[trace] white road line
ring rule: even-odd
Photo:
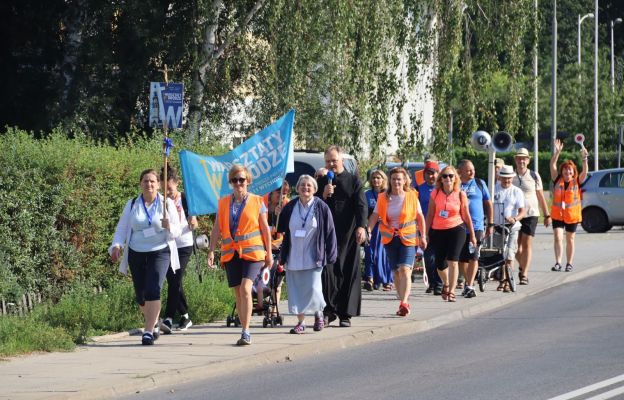
[[[554,397],[548,400],[568,400],[573,398],[596,390],[605,387],[624,381],[624,374],[581,388],[571,392]],[[623,390],[623,391],[618,393],[614,394],[614,396],[620,393],[624,393],[624,389],[624,388],[613,389],[612,393],[618,390]],[[600,397],[598,396],[591,399],[607,399],[610,397]],[[611,392],[607,392],[606,394]]]
[[[610,399],[614,397],[623,393],[624,393],[624,386],[612,390],[607,392],[602,393],[593,397],[585,399],[586,400],[603,400]]]

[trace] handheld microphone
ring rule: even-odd
[[[335,175],[333,171],[329,170],[327,173],[328,183],[330,185],[332,185]],[[333,194],[329,194],[328,197],[331,197],[332,195]]]

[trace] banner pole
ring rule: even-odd
[[[168,134],[166,113],[165,112],[163,123],[163,132],[164,136],[163,145],[163,153],[164,161],[163,159],[164,168],[163,172],[164,182],[164,187],[163,192],[165,201],[163,207],[163,218],[167,220],[167,209],[166,205],[167,201],[167,184],[168,178],[167,174],[168,166]],[[164,64],[164,68],[158,71],[163,73],[166,86],[168,86],[168,69],[166,64]]]

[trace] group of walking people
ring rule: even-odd
[[[508,224],[515,236],[504,258],[510,263],[518,259],[520,283],[527,284],[532,242],[541,207],[546,227],[551,221],[555,232],[555,270],[561,270],[563,229],[566,233],[567,272],[572,269],[575,230],[580,218],[580,186],[587,172],[587,151],[582,149],[583,169],[579,175],[572,161],[566,161],[557,169],[556,164],[563,145],[558,141],[551,165],[551,177],[554,183],[552,212],[548,214],[540,176],[528,170],[529,153],[523,148],[516,155],[516,172],[511,166],[497,165],[498,176],[493,203],[486,185],[477,177],[471,160],[461,160],[457,169],[449,165],[442,167],[434,160],[426,160],[420,183],[413,183],[406,168],[394,168],[386,174],[379,169],[370,174],[370,190],[366,192],[357,176],[345,170],[340,146],[330,146],[324,153],[326,174],[301,175],[296,184],[297,198],[288,199],[288,186],[264,198],[247,191],[254,177],[244,165],[234,165],[227,175],[233,194],[221,198],[209,242],[208,265],[214,268],[216,246],[221,241],[220,262],[234,293],[242,330],[236,345],[251,345],[250,323],[253,310],[252,287],[261,270],[275,265],[286,270],[289,312],[297,316],[297,324],[289,331],[296,335],[306,332],[306,315],[314,316],[313,331],[320,331],[337,319],[339,327],[351,327],[352,318],[361,314],[362,272],[360,266],[360,246],[365,244],[364,288],[395,289],[399,300],[397,316],[407,316],[411,311],[409,300],[412,271],[418,248],[422,250],[428,282],[427,292],[442,296],[443,301],[454,302],[460,271],[465,278],[463,297],[475,297],[474,281],[478,265],[478,248],[483,239],[491,235],[494,224]],[[191,325],[182,283],[184,272],[193,248],[192,230],[198,226],[196,218],[188,215],[183,194],[177,191],[178,177],[172,169],[168,171],[166,197],[159,193],[161,174],[146,169],[140,176],[141,195],[127,202],[118,224],[109,252],[113,261],[121,260],[120,271],[131,271],[137,301],[145,319],[142,344],[151,345],[161,332],[171,333],[176,312],[180,315],[179,330]],[[160,294],[165,278],[168,282],[168,297],[164,318],[160,320]],[[509,291],[503,283],[498,290]]]

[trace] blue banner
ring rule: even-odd
[[[163,128],[163,121],[166,121],[168,129],[178,129],[182,128],[183,103],[184,93],[184,87],[182,83],[177,83],[151,82],[150,87],[150,109],[149,126],[156,128]]]
[[[246,166],[254,179],[248,189],[251,193],[262,195],[280,188],[286,174],[294,171],[293,141],[292,139],[295,111],[291,109],[287,114],[254,135],[225,155],[212,157],[208,156],[202,156],[186,150],[180,152],[180,160],[184,183],[184,188],[190,215],[199,215],[217,213],[218,199],[233,193],[228,181],[228,173],[233,164],[240,164]]]

